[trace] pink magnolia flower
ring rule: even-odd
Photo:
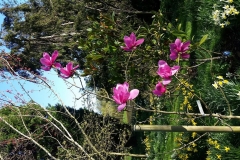
[[[158,85],[157,83],[154,91],[153,89],[153,93],[158,96],[160,96],[166,92],[166,87],[160,82],[158,82]]]
[[[181,40],[180,39],[176,39],[175,42],[176,43],[171,43],[170,46],[170,53],[171,51],[170,58],[172,60],[176,60],[178,57],[180,53],[180,57],[183,59],[187,59],[191,56],[185,52],[189,49],[190,41],[184,42],[185,43],[181,42]]]
[[[173,76],[180,68],[180,66],[176,66],[170,67],[165,61],[161,60],[158,63],[159,68],[158,69],[157,74],[163,78],[163,82],[162,80],[163,85],[166,85],[170,83],[171,81],[171,76]]]
[[[144,41],[144,39],[143,38],[138,40],[136,40],[136,37],[134,33],[132,32],[130,36],[131,37],[125,36],[124,37],[125,46],[122,46],[120,47],[126,51],[130,51],[135,50],[137,46],[142,44]]]
[[[72,77],[74,73],[79,66],[78,64],[76,67],[73,67],[73,63],[71,62],[70,62],[65,66],[67,67],[61,68],[60,67],[61,77],[66,78]]]
[[[41,64],[45,66],[41,66],[42,69],[46,71],[49,71],[51,68],[52,67],[60,68],[61,66],[61,64],[56,62],[55,61],[58,56],[58,52],[59,51],[55,50],[52,55],[52,58],[48,53],[44,52],[43,54],[43,58],[40,59]]]
[[[138,89],[134,89],[129,92],[128,90],[129,88],[129,84],[126,82],[123,83],[125,84],[117,84],[117,86],[113,88],[113,98],[118,105],[119,103],[118,110],[118,111],[122,111],[125,107],[126,106],[126,102],[129,100],[131,100],[137,97],[139,93],[139,90]]]

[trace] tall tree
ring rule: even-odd
[[[6,2],[0,10],[6,17],[3,26],[3,31],[1,36],[4,40],[7,47],[11,49],[11,54],[17,54],[21,61],[20,65],[13,65],[14,70],[23,69],[32,71],[37,74],[40,65],[39,60],[43,52],[52,52],[55,50],[59,50],[60,55],[58,59],[64,66],[66,62],[70,60],[80,64],[80,69],[84,69],[86,75],[92,75],[93,79],[90,79],[90,86],[95,87],[106,88],[108,92],[118,81],[123,81],[123,72],[125,68],[127,55],[123,57],[120,47],[123,37],[133,31],[137,31],[139,26],[143,22],[142,18],[138,19],[136,15],[153,15],[152,10],[159,9],[150,7],[148,11],[145,7],[144,12],[137,9],[140,5],[144,5],[145,1],[138,5],[135,4],[134,1],[117,1],[101,0],[97,1],[85,0],[50,0],[30,0],[25,3],[17,5],[10,5]],[[110,83],[108,79],[112,79]]]

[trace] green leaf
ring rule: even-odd
[[[208,34],[207,34],[203,36],[199,43],[199,46],[205,42],[207,40]]]
[[[85,29],[89,32],[93,31],[92,30],[92,28]]]
[[[181,28],[181,24],[178,25],[178,29],[180,32]]]
[[[187,36],[185,32],[184,31],[180,31],[176,30],[172,32],[173,35],[177,37],[186,38]]]
[[[112,20],[114,21],[115,14],[114,10],[111,16]]]
[[[167,26],[169,27],[167,28],[172,28],[172,24],[170,23],[169,22]]]
[[[154,45],[158,42],[154,39],[153,38],[152,42]]]
[[[93,61],[103,58],[103,56],[98,54],[99,55],[93,54],[89,54],[86,58],[88,59],[92,59]]]

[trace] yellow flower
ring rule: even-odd
[[[184,100],[183,104],[186,105],[189,103],[188,98],[187,96],[184,96]]]
[[[191,98],[195,95],[192,94],[194,93],[188,92],[187,96]]]
[[[192,148],[191,147],[187,147],[187,151],[192,151]]]
[[[193,120],[195,119],[191,119],[192,125],[195,126],[198,124]]]
[[[218,144],[219,145],[215,145],[216,150],[217,149],[220,149],[220,145]]]
[[[209,143],[213,140],[210,138],[206,141]]]
[[[223,83],[222,81],[218,81],[218,85],[222,87]]]
[[[217,159],[221,160],[221,155],[216,155],[217,157]]]
[[[229,3],[233,3],[233,0],[228,0]]]
[[[226,10],[230,8],[229,5],[225,5],[223,8]]]
[[[209,158],[209,157],[205,159],[207,160],[212,160]]]
[[[190,104],[189,103],[187,107],[189,110],[193,110],[192,106]]]
[[[193,142],[191,145],[194,147],[198,146],[197,145],[197,144]]]
[[[229,25],[230,23],[231,22],[227,21],[226,20],[225,25]]]
[[[239,11],[235,11],[234,14],[237,15],[239,14]]]
[[[223,80],[223,84],[224,83],[226,84],[230,82],[227,80]]]
[[[183,154],[179,154],[178,156],[181,160],[183,158]]]
[[[206,154],[209,155],[212,153],[208,150]]]
[[[214,143],[214,141],[210,138],[206,141],[211,145],[215,144]]]
[[[231,149],[229,147],[225,147],[224,151],[225,150],[227,152]]]
[[[193,132],[191,137],[194,139],[196,137],[197,133],[195,132]]]
[[[217,82],[214,81],[214,84],[212,84],[214,88],[216,88],[217,90],[218,86]]]
[[[177,138],[176,136],[175,141],[180,142],[182,141],[182,138],[178,137]]]
[[[223,77],[221,76],[217,76],[217,79],[223,80]]]
[[[194,152],[198,152],[198,150],[196,148],[192,151]]]
[[[192,122],[193,126],[196,126],[198,124],[196,122]]]

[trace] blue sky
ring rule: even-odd
[[[30,99],[25,92],[29,92],[29,94],[34,101],[38,103],[42,106],[45,107],[49,104],[53,105],[57,103],[60,103],[60,100],[46,87],[44,85],[32,83],[24,80],[22,80],[16,77],[10,76],[10,74],[4,73],[7,76],[9,76],[9,79],[1,78],[0,76],[0,99],[11,100],[12,102],[16,102],[17,104],[22,104],[17,102],[23,100],[27,102],[32,99]],[[83,93],[79,92],[79,89],[75,87],[67,85],[65,81],[61,78],[59,78],[56,72],[52,70],[49,72],[44,72],[43,78],[44,77],[46,77],[49,82],[49,83],[52,88],[58,95],[65,105],[76,108],[77,109],[81,107],[85,107],[89,106],[87,101],[83,99],[84,98],[86,98],[86,96],[84,97],[77,101],[75,101],[75,97],[77,98],[81,97]],[[70,82],[71,83],[75,83],[75,85],[80,86],[81,86],[79,79],[74,79],[74,80],[70,78],[66,80]],[[10,52],[8,49],[3,46],[0,46],[0,51],[5,50],[6,52]],[[0,16],[0,24],[2,24],[4,17],[1,13]],[[97,102],[96,101],[95,98],[91,98],[93,103]],[[83,78],[81,78],[83,83],[85,87],[85,83]],[[0,105],[4,102],[0,100]],[[25,91],[21,88],[24,87]],[[43,52],[45,51],[40,51]]]

